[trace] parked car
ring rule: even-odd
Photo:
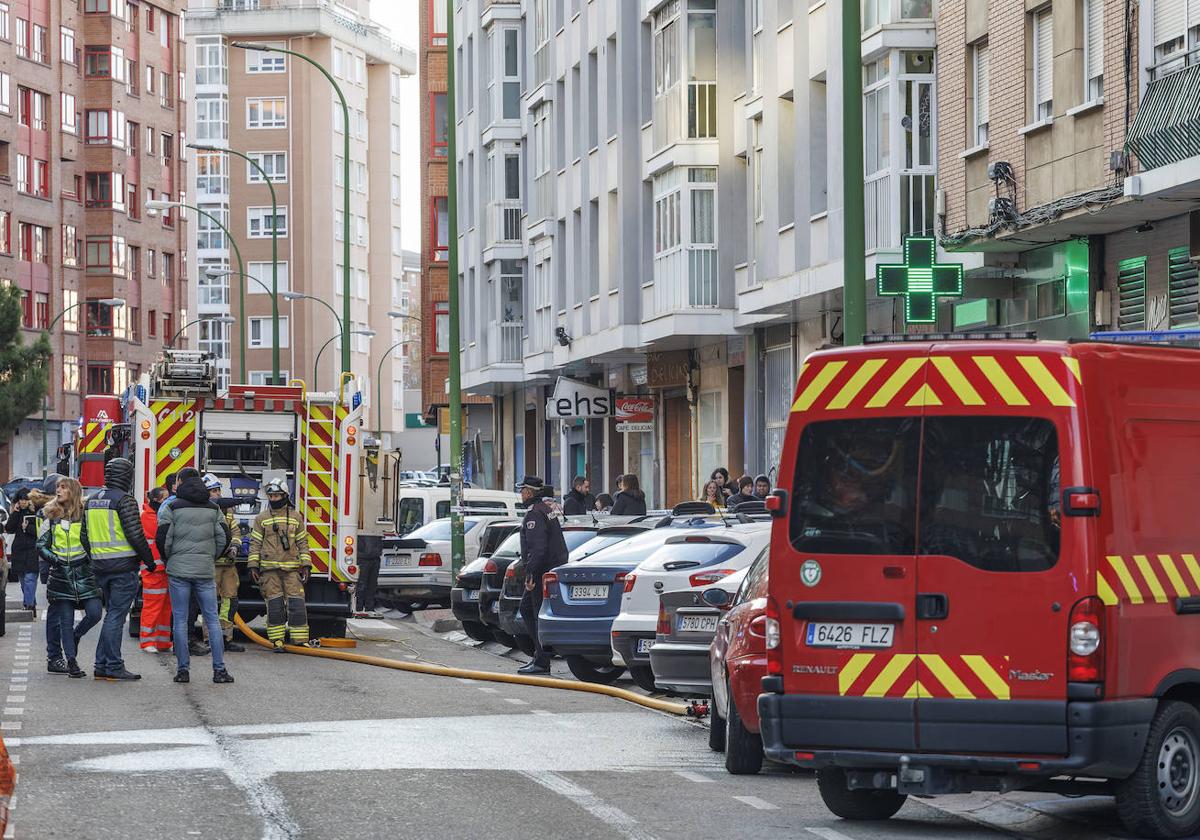
[[[403,538],[422,526],[450,516],[450,485],[427,485],[417,482],[405,482],[398,487],[394,504],[394,516],[397,538]],[[505,491],[467,488],[462,493],[462,504],[469,514],[492,514],[517,518],[521,514],[520,497],[515,493]],[[384,538],[384,550],[393,538]]]
[[[465,565],[460,571],[451,590],[450,597],[451,608],[455,617],[462,623],[464,631],[470,638],[484,642],[493,640],[494,636],[490,629],[481,621],[479,597],[483,574],[488,558],[492,556],[499,546],[519,528],[520,524],[517,520],[504,519],[486,523],[479,539],[479,553],[475,560]]]
[[[543,576],[544,595],[538,630],[543,648],[563,656],[573,674],[581,680],[608,684],[614,682],[625,670],[624,665],[613,665],[610,634],[613,620],[619,612],[623,594],[632,583],[626,580],[637,565],[672,537],[689,532],[700,532],[722,526],[719,519],[696,518],[688,528],[681,526],[656,528],[632,536],[581,561],[564,566]],[[653,690],[652,681],[648,678],[644,687]]]
[[[450,605],[451,575],[450,518],[436,520],[413,531],[403,538],[385,538],[378,584],[378,592],[396,604],[410,608],[435,604]],[[485,531],[483,525],[504,517],[471,515],[464,518],[465,551],[464,564],[468,564],[478,557],[480,538]]]
[[[518,610],[523,594],[524,568],[519,556],[519,543],[512,548],[514,555],[510,558],[493,557],[497,571],[492,575],[485,574],[484,588],[481,592],[481,603],[490,597],[488,589],[498,577],[499,592],[496,596],[496,606],[493,612],[501,632],[513,640],[514,646],[519,648],[528,655],[533,655],[533,641]],[[570,552],[568,563],[579,562],[602,550],[649,529],[649,525],[626,524],[598,529],[574,528],[582,536],[570,537],[571,525],[564,529],[564,535]],[[583,531],[591,535],[582,538]]]
[[[611,631],[612,663],[627,667],[638,686],[653,691],[656,687],[648,653],[655,642],[659,613],[660,593],[687,588],[704,588],[736,571],[748,567],[770,542],[770,524],[755,522],[751,524],[740,524],[704,533],[688,533],[673,535],[652,554],[644,559],[627,575],[619,612],[613,621]]]
[[[762,768],[763,752],[758,711],[758,696],[762,690],[762,678],[767,676],[766,625],[769,567],[768,551],[764,551],[751,566],[735,595],[730,596],[725,586],[705,591],[705,601],[728,610],[719,621],[711,647],[709,660],[713,699],[711,710],[710,747],[717,751],[724,750],[726,769],[732,774],[754,774]]]
[[[708,588],[695,588],[663,593],[660,597],[659,615],[655,641],[650,650],[650,661],[657,688],[668,693],[691,697],[711,695],[710,649],[719,621],[728,605],[715,606],[706,600],[706,593],[715,588],[725,590],[731,602],[748,570],[743,569],[721,579]]]

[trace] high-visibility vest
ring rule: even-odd
[[[70,522],[59,520],[51,526],[52,528],[52,549],[59,558],[65,563],[70,563],[82,559],[86,553],[81,540],[82,523],[78,521]]]
[[[92,558],[96,560],[136,557],[136,553],[126,537],[115,506],[119,499],[106,498],[107,494],[88,500],[85,513],[87,524],[88,539]]]

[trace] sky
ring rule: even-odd
[[[402,172],[402,240],[404,249],[420,252],[419,123],[418,82],[415,74],[403,81],[401,105],[403,117],[401,158]],[[391,30],[393,40],[415,52],[418,40],[417,0],[371,0],[370,13],[374,20]]]

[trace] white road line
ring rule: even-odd
[[[555,714],[550,711],[542,709],[533,709],[529,711],[533,714],[543,716],[552,716]]]
[[[733,796],[734,799],[759,810],[778,810],[778,806],[754,796]]]
[[[477,681],[472,679],[466,678],[456,678],[460,683],[467,684],[473,684]]]
[[[686,780],[696,783],[711,783],[715,781],[713,778],[689,771],[675,771],[675,774]]]
[[[527,701],[516,698],[505,698],[505,702],[515,705],[528,705]]]
[[[4,715],[21,716],[25,713],[23,707],[6,707],[2,710]]]
[[[13,676],[10,681],[14,683],[21,682],[28,682],[28,676]]]
[[[477,690],[481,692],[493,694],[500,692],[498,689],[490,687],[479,687]]]
[[[18,731],[23,727],[20,721],[0,721],[0,731]]]
[[[563,776],[549,771],[520,771],[522,775],[541,786],[575,803],[628,840],[654,840],[653,836],[641,829],[633,818],[619,809],[604,802],[588,790],[577,785]]]
[[[821,827],[806,827],[806,831],[825,840],[851,840],[853,839],[844,834],[833,829]]]

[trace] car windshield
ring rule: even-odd
[[[451,537],[450,519],[437,519],[424,526],[413,531],[406,537],[410,539],[422,539],[428,541],[448,541]],[[464,533],[469,532],[479,524],[479,520],[465,519],[464,524]]]
[[[398,534],[404,535],[419,527],[423,521],[424,501],[418,497],[405,497],[400,500],[398,510],[396,526]]]
[[[617,544],[587,557],[588,561],[600,564],[622,564],[637,565],[660,546],[669,537],[675,535],[670,529],[663,528],[632,536],[623,540]]]
[[[569,560],[575,562],[586,558],[604,549],[628,539],[633,534],[627,533],[599,534],[588,532],[591,538],[581,543],[570,552]]]

